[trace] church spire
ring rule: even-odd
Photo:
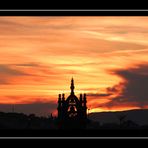
[[[71,94],[74,94],[74,81],[73,76],[71,80],[71,84],[70,88],[71,90]]]

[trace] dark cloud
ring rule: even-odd
[[[13,64],[16,66],[21,66],[26,67],[24,66],[31,67],[39,67],[39,65],[35,63],[23,63],[19,64]]]
[[[18,70],[14,68],[11,68],[14,66],[7,64],[0,64],[0,84],[11,84],[10,79],[10,78],[18,76],[28,76],[31,75],[20,70]]]
[[[102,94],[96,93],[88,93],[87,96],[94,97],[92,96],[99,97],[106,97],[111,95],[113,94],[107,93]]]
[[[12,111],[21,113],[30,114],[35,114],[39,116],[47,116],[54,112],[56,110],[57,104],[53,102],[41,103],[43,102],[34,102],[36,103],[24,104],[18,104],[14,105],[10,104],[0,104],[0,111],[5,112],[12,112]]]
[[[115,85],[112,87],[110,87],[106,88],[106,91],[111,94],[115,94],[119,92],[121,88],[122,87],[126,84],[122,82],[120,82],[120,83]]]
[[[17,76],[28,75],[28,74],[21,71],[17,70],[13,68],[12,69],[10,65],[2,64],[0,64],[0,74],[13,76]]]
[[[108,89],[115,92],[116,92],[118,87],[122,88],[122,92],[116,97],[111,99],[113,100],[106,104],[107,107],[111,107],[119,105],[127,105],[132,104],[142,108],[143,107],[147,105],[148,105],[148,65],[146,64],[144,65],[140,65],[136,66],[133,68],[121,70],[117,70],[113,72],[116,76],[117,75],[123,79],[123,82],[111,88]]]

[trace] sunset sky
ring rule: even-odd
[[[1,16],[0,19],[0,111],[11,111],[14,106],[16,112],[33,113],[40,115],[47,115],[51,113],[56,114],[58,94],[61,93],[65,93],[67,98],[70,92],[70,82],[72,77],[74,78],[75,86],[75,92],[78,97],[80,93],[86,93],[87,95],[88,104],[87,105],[91,112],[126,110],[144,108],[148,108],[148,17],[122,17],[124,16],[114,17],[101,16],[95,17],[91,16],[67,17],[57,17],[53,16],[47,17],[7,17]]]

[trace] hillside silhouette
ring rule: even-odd
[[[110,128],[108,127],[115,128],[132,128],[136,129],[143,128],[148,129],[148,109],[136,109],[132,110],[121,111],[109,112],[102,112],[90,113],[88,116],[88,118],[94,122],[98,123],[99,121],[100,127]]]
[[[85,129],[87,130],[92,129],[106,130],[107,129],[148,129],[148,109],[141,109],[137,110],[120,111],[114,112],[106,112],[92,113],[88,115],[87,125]],[[34,114],[27,115],[23,113],[7,112],[9,113],[1,112],[0,113],[0,129],[46,129],[48,130],[53,129],[57,130],[58,128],[58,123],[57,125],[58,118],[56,117],[52,117],[52,115],[47,117],[39,117]]]

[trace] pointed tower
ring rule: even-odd
[[[74,80],[72,76],[71,82],[71,86],[70,87],[71,91],[71,95],[74,95],[74,87],[75,89],[74,84]]]
[[[87,108],[86,103],[87,103],[86,98],[86,94],[84,94],[84,98],[82,94],[80,94],[80,98],[78,99],[74,92],[75,87],[74,84],[74,80],[72,77],[71,82],[70,89],[71,91],[69,96],[65,100],[65,94],[59,95],[58,104],[58,117],[60,125],[65,129],[66,128],[85,128],[86,123],[87,119],[87,111],[86,113]]]

